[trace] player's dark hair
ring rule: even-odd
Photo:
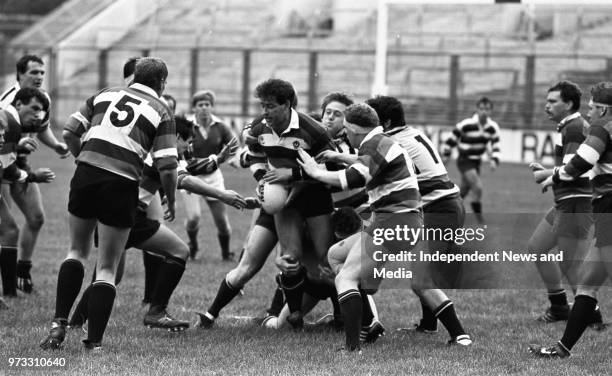
[[[279,79],[268,79],[257,86],[255,90],[255,97],[259,99],[274,98],[277,103],[282,105],[288,102],[291,108],[295,108],[297,105],[297,96],[292,84],[287,81]]]
[[[17,80],[19,80],[19,75],[22,74],[26,73],[28,64],[31,61],[44,65],[44,63],[42,59],[36,55],[30,54],[28,54],[23,56],[17,61],[16,66]]]
[[[176,109],[176,102],[175,98],[172,95],[168,94],[163,94],[162,96],[166,101],[168,105],[169,108],[174,112]],[[172,104],[174,105],[170,105],[170,102],[174,103]]]
[[[563,102],[567,102],[571,101],[572,103],[571,111],[574,112],[578,111],[580,109],[581,99],[582,93],[578,85],[570,81],[564,80],[566,81],[561,81],[552,86],[548,89],[548,93],[555,91],[560,91],[560,96]]]
[[[323,98],[321,108],[321,113],[323,114],[324,113],[327,106],[332,102],[338,102],[344,104],[345,106],[349,106],[355,102],[346,94],[341,92],[330,92]]]
[[[308,116],[317,121],[320,122],[322,121],[322,117],[320,113],[316,111],[313,111],[308,113]]]
[[[193,134],[193,123],[187,119],[183,116],[176,116],[174,117],[176,128],[176,133],[184,140],[186,140],[190,138]]]
[[[42,105],[44,111],[48,111],[49,107],[49,101],[46,95],[40,89],[36,88],[22,88],[17,91],[13,100],[12,105],[16,105],[17,101],[20,101],[21,103],[26,105],[29,104],[32,98],[36,98]]]
[[[362,127],[368,128],[372,128],[376,127],[380,124],[379,119],[374,109],[368,105],[364,103],[359,103],[348,106],[345,111],[345,121]]]
[[[124,79],[134,74],[137,61],[141,58],[139,57],[130,57],[125,63],[123,67],[123,75]]]
[[[158,92],[160,92],[164,82],[168,76],[168,72],[166,64],[162,59],[151,57],[144,57],[137,60],[134,76],[134,83],[139,83],[149,87]]]
[[[612,82],[603,81],[605,82],[600,82],[592,86],[591,91],[592,101],[598,103],[609,106],[612,106]]]
[[[379,118],[381,125],[386,126],[386,130],[404,126],[405,124],[405,116],[403,106],[401,102],[397,98],[389,96],[376,96],[365,101],[365,103],[372,107],[376,112]],[[389,121],[388,125],[385,124]]]
[[[362,220],[358,213],[356,212],[354,208],[346,206],[348,207],[342,207],[334,211],[331,216],[331,223],[334,233],[341,234],[347,236],[351,235],[361,230],[362,226]]]
[[[484,96],[478,99],[476,103],[476,107],[479,107],[481,104],[488,105],[493,109],[493,103],[488,97]]]

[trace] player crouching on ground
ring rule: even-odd
[[[363,307],[360,287],[373,293],[377,290],[380,280],[371,280],[372,270],[385,263],[375,261],[373,257],[362,257],[362,244],[366,245],[365,253],[371,256],[373,252],[394,253],[411,247],[398,241],[385,241],[378,246],[373,243],[372,234],[375,229],[393,226],[393,223],[401,223],[410,227],[421,227],[423,222],[417,181],[410,158],[402,147],[384,135],[375,111],[367,104],[354,104],[346,109],[344,124],[351,145],[359,145],[358,161],[342,171],[327,171],[319,168],[315,160],[302,150],[299,150],[300,165],[309,176],[324,183],[345,189],[366,186],[373,215],[371,224],[362,232],[353,237],[364,236],[363,241],[355,241],[342,265],[332,265],[333,259],[328,260],[336,273],[335,282],[345,327],[346,341],[345,351],[359,350]]]

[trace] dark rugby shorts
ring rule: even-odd
[[[292,188],[300,190],[292,201],[287,206],[294,208],[305,218],[314,217],[332,213],[334,208],[330,189],[321,184],[309,184]]]
[[[612,245],[612,194],[608,194],[596,199],[592,202],[595,227],[595,235],[596,241],[595,246],[600,247]]]
[[[123,177],[108,171],[83,163],[78,164],[70,184],[68,211],[77,217],[85,219],[96,219],[101,223],[109,226],[121,228],[128,228],[134,226],[138,200],[138,182]]]
[[[554,232],[556,236],[567,236],[579,239],[587,239],[590,234],[590,230],[593,223],[593,217],[592,213],[593,209],[592,203],[590,197],[579,197],[561,200],[555,203],[555,214],[552,224]]]
[[[463,174],[467,171],[471,169],[475,169],[478,175],[479,173],[480,175],[480,170],[481,160],[472,159],[460,157],[457,160],[457,166],[460,172]]]

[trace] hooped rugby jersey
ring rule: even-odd
[[[612,122],[608,119],[601,119],[590,125],[586,139],[578,148],[574,156],[563,166],[554,168],[553,181],[556,184],[563,182],[579,179],[582,175],[590,170],[590,176],[593,189],[593,198],[596,199],[608,194],[612,194]]]
[[[142,178],[139,185],[139,196],[138,209],[145,211],[147,209],[154,197],[162,186],[162,184],[159,172],[153,165],[153,158],[149,155],[145,158]],[[190,174],[186,170],[187,161],[180,160],[177,169],[177,189],[181,188],[183,179]]]
[[[415,128],[406,126],[391,129],[385,133],[405,149],[412,160],[417,177],[420,194],[424,209],[429,204],[441,198],[455,197],[459,197],[460,188],[449,179],[448,173],[440,156],[435,147],[428,137],[421,131]]]
[[[148,152],[152,155],[154,166],[158,169],[169,169],[176,168],[177,164],[176,133],[174,119],[168,108],[162,103],[154,90],[144,85],[136,83],[127,88],[119,87],[105,89],[88,99],[78,112],[72,114],[64,129],[82,138],[83,142],[82,148],[77,158],[77,163],[86,163],[106,170],[129,179],[138,181],[141,177],[145,159]]]
[[[362,187],[345,190],[332,189],[332,199],[335,207],[338,208],[349,206],[355,208],[359,212],[368,209],[365,205],[367,205],[368,195],[363,187]],[[336,151],[343,154],[353,155],[357,155],[358,150],[351,146],[346,134],[342,134],[341,136],[333,140],[333,143]]]
[[[579,147],[585,141],[590,124],[581,116],[579,111],[565,118],[559,123],[555,146],[555,166],[562,166],[570,161],[574,156]],[[570,198],[583,197],[591,197],[593,193],[588,170],[575,180],[571,181],[563,181],[553,185],[554,198],[555,202]]]
[[[453,130],[451,135],[446,141],[443,148],[443,155],[450,156],[453,147],[457,147],[459,154],[459,158],[476,160],[480,160],[487,149],[487,146],[490,142],[491,152],[491,158],[499,163],[500,152],[499,143],[499,125],[488,117],[486,125],[480,125],[478,114],[476,114],[472,117],[464,120],[457,124]]]
[[[5,141],[0,151],[0,176],[3,180],[24,182],[28,175],[28,174],[17,166],[16,161],[16,150],[17,144],[21,136],[20,127],[20,120],[19,115],[13,106],[9,106],[8,108],[0,111],[0,125],[5,131],[4,137]]]
[[[324,150],[335,150],[332,141],[324,127],[313,119],[292,109],[290,123],[286,130],[279,135],[266,124],[264,120],[252,124],[245,132],[245,143],[256,162],[250,165],[254,174],[255,179],[259,181],[268,170],[279,168],[288,168],[292,169],[294,177],[309,179],[302,171],[297,162],[299,148],[303,149],[310,155],[314,157]],[[264,155],[266,160],[265,164],[261,163]]]
[[[412,161],[406,150],[388,136],[383,133],[383,129],[379,126],[372,130],[364,139],[359,147],[358,160],[340,173],[341,188],[346,189],[365,186],[369,197],[368,201],[373,212],[388,213],[414,212],[419,211],[421,206],[417,180]]]

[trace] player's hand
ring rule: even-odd
[[[541,183],[549,177],[553,175],[553,170],[551,169],[544,169],[540,170],[535,170],[532,172],[534,179],[537,184]]]
[[[38,141],[35,139],[31,137],[23,137],[23,138],[19,140],[18,145],[19,148],[27,150],[27,151],[31,152],[35,151],[38,147]]]
[[[304,149],[300,148],[298,150],[299,159],[296,160],[307,174],[315,179],[319,169],[318,165],[314,158],[309,155]]]
[[[47,168],[39,168],[34,171],[33,172],[33,180],[31,181],[38,183],[48,183],[54,180],[55,179],[55,175],[53,171],[51,169]]]
[[[298,260],[294,256],[290,255],[282,255],[284,256],[279,256],[275,259],[275,263],[278,268],[284,273],[289,275],[297,273],[300,269],[300,264]]]
[[[56,153],[60,156],[61,159],[64,159],[70,156],[71,154],[66,144],[61,142],[59,142],[55,147],[54,149]]]
[[[529,164],[529,168],[533,171],[535,171],[544,170],[545,168],[540,163],[534,162]]]
[[[334,272],[329,264],[320,264],[322,263],[318,264],[319,274],[321,278],[333,282],[336,276]]]
[[[246,201],[241,195],[234,191],[230,190],[226,190],[223,194],[219,199],[224,203],[237,209],[244,209],[246,206]]]
[[[268,183],[285,184],[290,183],[292,179],[292,174],[291,169],[285,168],[279,168],[277,169],[268,171],[263,177],[263,181]]]
[[[338,162],[337,157],[340,153],[335,151],[329,150],[324,150],[315,156],[315,160],[317,163],[334,162]]]
[[[240,160],[238,156],[235,156],[228,161],[228,165],[234,168],[235,169],[239,169],[240,167]]]
[[[259,199],[255,197],[246,197],[245,200],[246,204],[245,209],[250,210],[256,209],[261,207],[261,203]]]
[[[164,220],[169,221],[173,221],[175,218],[175,201],[172,201],[168,200],[166,204],[166,209],[164,213]]]
[[[222,149],[220,153],[217,156],[218,165],[224,162],[230,157],[234,156],[236,153],[238,149],[238,141],[236,137],[233,137]]]
[[[548,176],[545,180],[540,183],[541,188],[542,186],[542,191],[543,193],[547,192],[548,188],[554,184],[553,179],[553,175],[551,174],[552,175]]]

